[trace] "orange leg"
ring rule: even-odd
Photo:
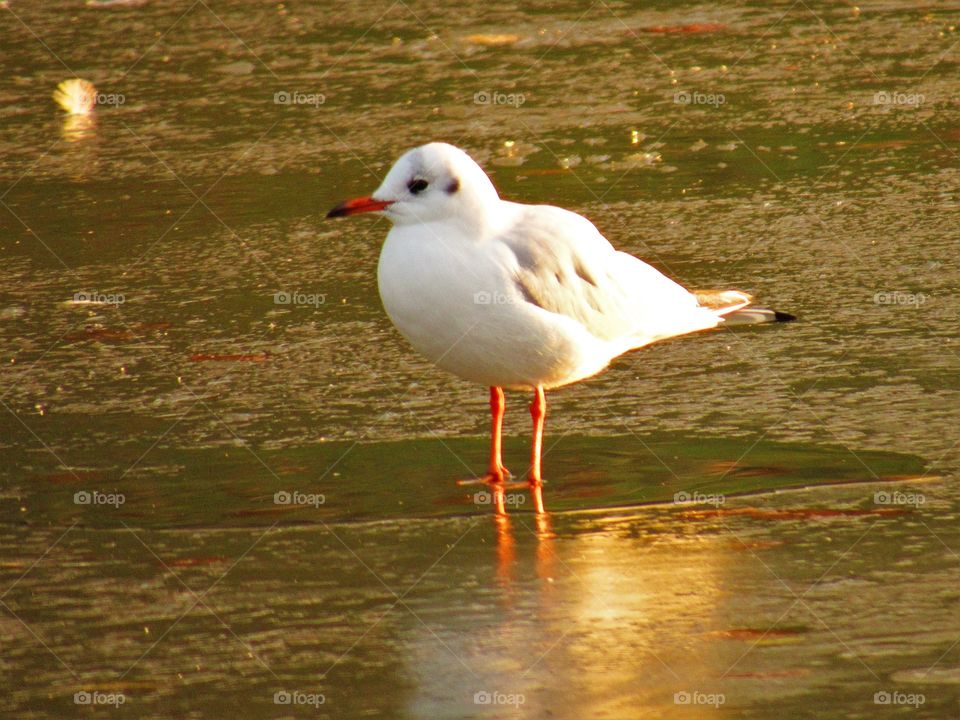
[[[490,391],[491,425],[491,444],[490,459],[488,471],[488,480],[501,483],[511,475],[502,462],[502,445],[501,438],[502,424],[505,408],[505,397],[501,387],[491,386]]]
[[[505,515],[505,481],[512,475],[502,462],[502,444],[501,440],[502,422],[505,409],[505,400],[503,391],[500,387],[490,386],[491,427],[491,440],[489,464],[487,473],[482,478],[476,479],[460,480],[457,484],[464,485],[486,484],[490,486],[491,498],[496,514]]]
[[[533,423],[533,434],[531,454],[531,465],[529,475],[529,483],[536,513],[543,513],[541,462],[542,446],[542,438],[546,412],[546,402],[543,388],[538,386],[535,390],[534,398],[530,406],[530,410]]]
[[[491,447],[488,473],[485,479],[493,484],[493,502],[495,514],[505,516],[505,496],[503,482],[511,475],[502,462],[502,444],[501,440],[503,415],[505,411],[505,398],[502,388],[491,385],[490,391],[491,425]]]

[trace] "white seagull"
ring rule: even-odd
[[[622,354],[668,338],[717,327],[724,322],[760,322],[794,319],[789,314],[749,307],[752,297],[737,290],[691,292],[631,254],[616,250],[589,220],[571,211],[548,205],[530,205],[503,200],[482,168],[462,149],[438,141],[408,151],[394,165],[373,195],[346,201],[329,211],[328,218],[373,212],[386,216],[393,224],[381,251],[378,270],[379,292],[388,317],[414,348],[440,368],[489,387],[492,418],[489,468],[482,480],[492,486],[496,511],[503,513],[503,486],[510,474],[501,460],[501,427],[505,404],[503,388],[532,390],[533,441],[528,479],[537,513],[543,513],[540,458],[546,406],[544,392],[594,376]]]

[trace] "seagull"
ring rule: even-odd
[[[588,219],[574,212],[548,205],[533,205],[503,200],[482,168],[462,148],[435,141],[402,154],[373,195],[344,201],[328,212],[327,219],[375,212],[393,223],[381,250],[378,266],[379,294],[388,317],[412,347],[438,367],[468,381],[490,387],[491,441],[487,474],[478,480],[491,486],[496,513],[504,514],[504,484],[511,476],[501,457],[501,434],[505,403],[504,389],[533,391],[530,409],[533,424],[531,460],[527,477],[536,513],[543,513],[541,458],[546,405],[545,392],[595,376],[620,355],[669,338],[732,324],[793,320],[792,315],[750,305],[753,297],[737,290],[692,292],[633,255],[617,250]]]

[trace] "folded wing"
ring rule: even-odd
[[[498,238],[515,257],[514,282],[525,300],[547,312],[559,314],[575,320],[598,339],[623,344],[624,348],[638,347],[665,338],[714,327],[722,320],[718,310],[699,304],[697,296],[636,257],[616,250],[585,217],[551,206],[519,206],[518,220]]]

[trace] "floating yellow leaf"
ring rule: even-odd
[[[95,107],[97,90],[94,85],[88,81],[78,78],[73,78],[60,82],[53,94],[53,99],[63,110],[72,115],[85,115],[91,113]]]

